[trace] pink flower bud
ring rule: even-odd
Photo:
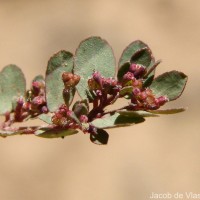
[[[74,111],[68,110],[66,114],[68,118],[69,116],[71,119],[71,117],[73,113],[73,112]]]
[[[102,97],[102,91],[100,90],[96,90],[96,95],[100,97],[101,95]]]
[[[31,103],[34,105],[38,106],[44,103],[45,101],[43,96],[38,96],[34,97]]]
[[[43,90],[45,86],[45,82],[43,81],[35,81],[33,82],[32,83],[32,92],[34,96],[38,96],[41,92],[45,92]]]
[[[17,105],[19,106],[23,106],[24,102],[24,101],[23,97],[19,97],[17,101]]]
[[[90,90],[93,90],[100,89],[100,88],[96,81],[92,78],[90,79],[88,79],[88,85]]]
[[[134,79],[133,82],[132,86],[133,85],[135,87],[142,88],[142,81],[140,80]]]
[[[88,121],[88,117],[85,115],[81,115],[79,119],[81,123],[87,123]]]
[[[63,82],[67,82],[71,79],[73,78],[73,74],[68,72],[65,72],[62,74],[62,78]]]
[[[104,89],[106,87],[115,87],[117,84],[117,80],[116,80],[113,78],[104,78],[103,81],[103,85]]]
[[[65,87],[65,89],[70,89],[68,88],[74,87],[78,84],[80,80],[80,76],[78,76],[78,75],[67,72],[64,72],[62,75],[62,79],[64,83]]]
[[[152,96],[147,96],[146,101],[147,104],[151,105],[155,104],[155,98]]]
[[[145,91],[148,96],[154,96],[151,89],[147,88]]]
[[[75,86],[76,85],[78,84],[80,80],[80,76],[75,74],[74,74],[73,78]]]
[[[133,91],[133,95],[138,96],[141,92],[139,88],[134,88]]]
[[[169,101],[167,97],[163,96],[161,96],[156,99],[158,102],[159,106],[161,106],[165,104],[165,103]]]
[[[38,81],[34,81],[33,83],[32,81],[32,85],[33,89],[40,89],[41,85],[42,84]]]
[[[134,79],[134,77],[133,73],[129,72],[128,71],[125,75],[124,73],[123,80],[125,81],[129,81]]]
[[[96,116],[96,118],[101,118],[102,116],[101,112],[100,114],[99,112]]]
[[[100,87],[101,89],[102,87],[103,78],[100,73],[100,72],[95,71],[92,75],[92,76],[94,80]]]
[[[26,111],[30,110],[31,106],[31,103],[29,102],[25,102],[23,105],[22,109],[25,111]]]
[[[132,63],[130,66],[129,71],[133,73],[136,78],[140,78],[146,73],[146,69],[143,65]]]
[[[145,99],[146,101],[147,95],[145,91],[144,91],[140,93],[139,98],[144,101]]]
[[[43,113],[48,113],[48,109],[47,106],[42,106],[41,111]]]
[[[63,105],[61,105],[57,111],[58,114],[59,112],[62,116],[66,116],[69,109],[68,108],[64,103]]]
[[[62,120],[63,116],[59,113],[55,113],[55,115],[51,117],[53,118],[51,119],[53,123],[53,124],[58,125],[59,125],[62,123],[60,122],[64,120]]]

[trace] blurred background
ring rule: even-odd
[[[117,61],[126,45],[139,38],[149,45],[157,59],[162,59],[162,63],[157,70],[157,75],[167,71],[174,70],[182,71],[190,77],[186,88],[180,99],[170,103],[166,107],[189,107],[186,112],[174,115],[162,116],[158,118],[148,118],[145,123],[134,126],[109,130],[110,138],[108,146],[98,146],[91,143],[88,136],[81,133],[64,139],[43,139],[32,136],[17,136],[4,139],[0,137],[0,200],[41,200],[45,199],[52,200],[78,200],[82,199],[93,200],[131,200],[136,199],[143,200],[150,199],[151,192],[160,193],[182,193],[187,192],[200,193],[200,144],[200,129],[199,112],[200,84],[199,79],[200,65],[200,1],[196,0],[105,0],[97,1],[87,0],[83,1],[79,0],[34,0],[30,1],[22,0],[0,0],[0,68],[12,63],[21,67],[27,79],[27,88],[34,76],[40,74],[44,75],[49,57],[54,53],[62,49],[70,51],[74,53],[80,41],[90,36],[100,36],[108,41],[113,48]],[[33,124],[41,124],[41,121],[34,121]]]

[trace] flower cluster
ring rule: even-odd
[[[32,86],[30,90],[28,90],[26,95],[26,99],[22,97],[18,98],[14,113],[15,113],[14,117],[15,121],[20,122],[22,121],[28,117],[34,117],[39,115],[40,114],[44,113],[48,113],[48,109],[46,104],[45,91],[45,83],[43,79],[39,79],[41,80],[35,80],[32,82]]]
[[[49,59],[46,71],[45,79],[41,76],[36,76],[32,82],[30,90],[26,91],[26,81],[23,73],[20,68],[12,64],[5,67],[0,73],[0,114],[5,116],[4,122],[0,123],[0,136],[4,137],[19,134],[33,134],[40,137],[47,138],[63,138],[70,135],[78,133],[79,130],[84,133],[89,133],[90,139],[94,144],[107,144],[109,136],[105,129],[112,128],[121,127],[144,122],[146,116],[154,116],[158,114],[171,114],[184,111],[184,108],[161,110],[158,109],[167,102],[179,98],[185,87],[187,80],[187,76],[181,72],[175,71],[166,72],[155,78],[155,70],[161,61],[156,61],[149,47],[143,42],[138,40],[133,42],[125,48],[120,58],[117,73],[117,78],[113,77],[116,71],[115,58],[111,47],[105,40],[95,36],[82,41],[76,51],[76,54],[63,50],[56,53]],[[23,122],[31,118],[38,118],[47,124],[44,126],[12,127],[15,122]],[[125,105],[120,105],[116,108],[111,108],[111,105],[121,98],[128,100],[126,101],[120,101]],[[74,102],[76,92],[78,92],[80,99]]]
[[[133,90],[133,94],[131,100],[130,109],[133,110],[155,110],[159,108],[161,106],[165,104],[168,100],[168,98],[164,96],[159,96],[161,97],[156,98],[152,92],[151,89],[147,88],[143,89],[135,88]]]
[[[67,129],[69,128],[76,129],[80,128],[83,132],[87,132],[87,131],[83,125],[84,124],[88,122],[88,118],[85,112],[87,111],[85,110],[84,109],[84,102],[77,101],[73,107],[73,108],[71,111],[65,104],[61,105],[57,111],[56,111],[52,117],[52,122],[55,126]]]
[[[118,86],[118,81],[113,78],[112,77],[108,78],[103,77],[100,73],[101,72],[95,71],[90,79],[88,79],[88,83],[89,89],[90,91],[94,91],[97,96],[102,96],[102,94],[107,94],[112,95],[119,91]]]
[[[76,86],[79,82],[80,80],[80,76],[77,75],[69,72],[64,72],[62,75],[62,79],[64,83],[65,89],[69,89]]]
[[[123,76],[122,80],[118,81],[116,79],[112,78],[106,78],[101,75],[100,72],[95,71],[92,75],[92,77],[88,79],[88,82],[89,90],[98,97],[104,97],[104,106],[106,106],[112,103],[110,99],[115,100],[118,98],[123,97],[127,97],[131,99],[131,102],[127,109],[132,110],[153,110],[157,109],[161,106],[168,102],[168,98],[164,96],[156,97],[155,96],[150,88],[146,87],[144,87],[144,77],[147,72],[146,68],[143,65],[132,63],[129,68],[128,70]],[[111,98],[107,98],[107,95],[111,96]],[[127,91],[125,89],[128,88]],[[125,90],[125,92],[121,92],[124,91]]]
[[[64,127],[68,127],[74,123],[71,119],[71,117],[70,117],[72,113],[67,106],[63,104],[63,105],[59,107],[59,108],[55,113],[52,118],[52,120],[53,124],[59,126]]]
[[[132,63],[129,68],[129,71],[123,76],[122,85],[123,87],[128,86],[132,86],[132,92],[130,96],[131,96],[131,103],[129,108],[132,110],[155,110],[159,108],[161,106],[168,102],[168,98],[164,96],[156,97],[155,96],[150,88],[146,87],[144,87],[144,77],[146,73],[146,68],[143,66],[138,64]]]

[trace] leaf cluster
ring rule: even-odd
[[[155,60],[151,50],[146,44],[138,40],[131,43],[123,52],[116,67],[116,63],[112,48],[106,41],[99,37],[91,37],[81,42],[74,55],[70,52],[63,50],[58,52],[51,57],[48,62],[45,77],[40,75],[33,78],[31,89],[26,89],[26,83],[24,75],[20,68],[15,65],[7,65],[0,73],[0,114],[5,116],[5,120],[0,126],[0,135],[4,137],[19,134],[33,134],[40,137],[47,138],[60,138],[82,132],[90,135],[90,140],[96,144],[107,144],[109,136],[105,129],[127,126],[144,122],[146,117],[154,117],[160,114],[172,114],[184,111],[184,108],[179,108],[164,110],[159,108],[169,101],[177,99],[182,93],[185,87],[187,81],[187,77],[184,73],[176,71],[170,71],[155,77],[155,71],[160,62]],[[23,127],[17,128],[12,126],[16,122],[22,122],[34,118],[39,118],[47,124],[46,126],[28,127]],[[113,104],[120,98],[126,98],[128,103],[114,110],[109,110],[109,106]],[[73,102],[76,91],[80,95],[80,100]]]

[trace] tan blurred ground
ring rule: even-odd
[[[0,0],[0,69],[10,63],[16,64],[22,68],[27,78],[28,83],[37,74],[44,74],[48,58],[56,51],[64,49],[74,52],[81,40],[93,35],[98,35],[109,41],[113,48],[118,59],[124,47],[134,40],[140,39],[149,44],[157,59],[161,58],[163,62],[158,70],[157,74],[174,69],[184,72],[189,75],[189,82],[182,97],[168,106],[185,106],[189,108],[185,113],[148,119],[145,123],[131,127],[118,129],[109,131],[110,139],[108,146],[96,146],[90,142],[87,135],[80,134],[66,138],[50,140],[29,136],[17,136],[4,139],[0,139],[0,200],[82,200],[147,200],[152,192],[162,193],[191,192],[200,193],[200,123],[199,116],[200,108],[199,104],[200,99],[200,1],[196,0],[107,0],[96,1],[88,0],[83,1],[73,0],[46,0],[42,1]]]

